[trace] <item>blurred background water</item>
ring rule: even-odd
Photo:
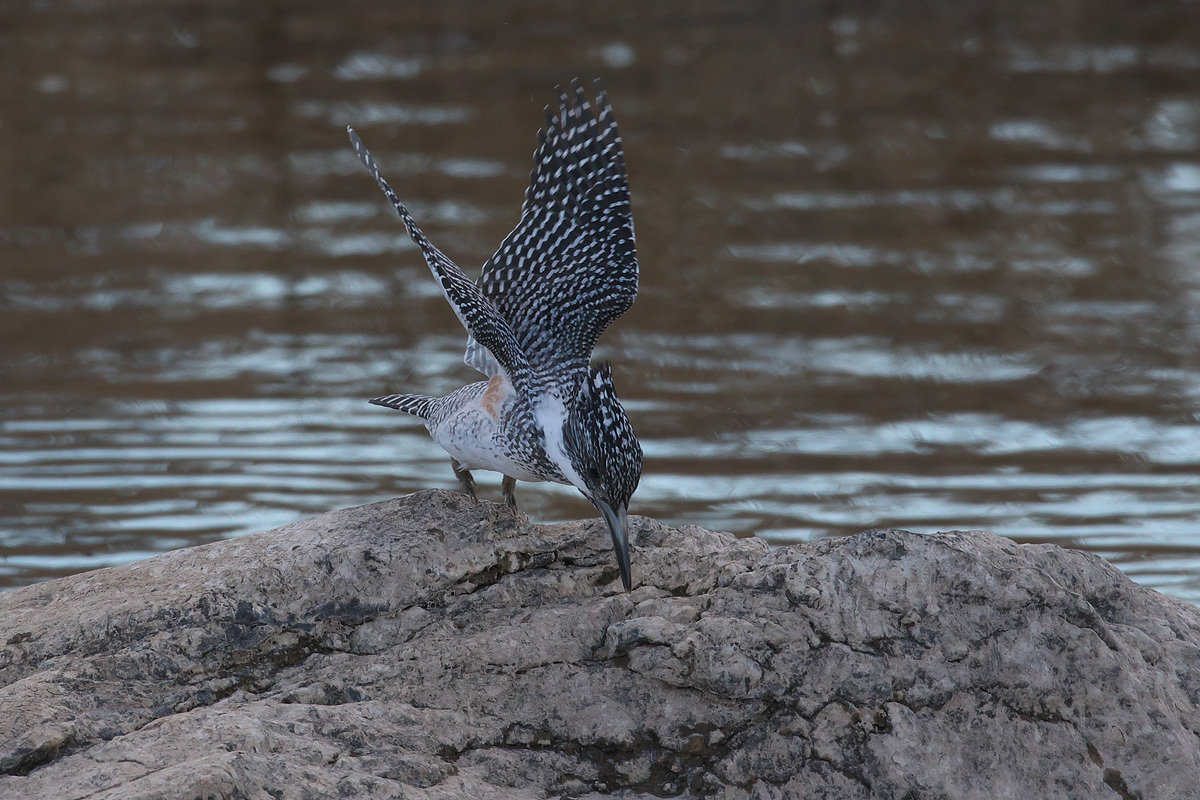
[[[447,460],[416,420],[364,402],[388,391],[446,392],[476,377],[460,362],[465,337],[388,205],[351,155],[343,128],[354,123],[428,234],[472,275],[515,223],[543,111],[557,82],[602,77],[624,133],[643,276],[638,303],[601,341],[648,457],[633,512],[788,542],[894,525],[918,531],[980,527],[1026,542],[1051,542],[1101,553],[1142,583],[1200,602],[1200,13],[1194,3],[820,3],[269,2],[65,2],[0,3],[0,586],[18,585],[269,527],[331,509],[454,482]],[[541,522],[595,515],[566,487],[521,485],[522,509]],[[480,472],[484,493],[498,499],[498,476]]]

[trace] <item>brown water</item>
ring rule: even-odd
[[[431,237],[473,273],[516,221],[542,109],[557,81],[604,78],[625,136],[644,282],[637,304],[601,341],[648,457],[634,512],[789,542],[889,525],[920,531],[970,527],[1102,553],[1142,583],[1200,602],[1200,26],[1195,5],[1075,3],[823,4],[827,12],[687,3],[649,15],[617,4],[299,3],[96,2],[0,5],[0,585],[16,585],[274,526],[300,517],[454,481],[445,457],[414,420],[364,402],[396,389],[441,394],[475,377],[460,361],[464,336],[388,206],[351,155],[343,127],[354,123]],[[565,487],[522,485],[522,508],[541,521],[593,514]],[[498,477],[481,472],[484,491],[498,496]]]

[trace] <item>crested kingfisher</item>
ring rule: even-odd
[[[465,493],[475,498],[472,468],[501,472],[503,493],[509,508],[516,514],[515,481],[551,481],[575,486],[600,513],[609,528],[624,589],[632,587],[626,510],[640,479],[644,454],[615,392],[609,363],[590,364],[591,351],[603,330],[633,304],[638,288],[638,267],[628,185],[621,141],[611,107],[602,89],[590,100],[576,83],[571,96],[560,91],[558,110],[547,109],[519,222],[473,282],[423,234],[353,129],[347,129],[355,152],[394,207],[469,336],[463,361],[487,377],[439,398],[409,394],[386,395],[369,402],[421,417],[435,442],[451,456],[451,466]]]

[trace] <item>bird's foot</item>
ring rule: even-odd
[[[455,475],[458,480],[463,491],[473,502],[479,502],[476,492],[476,487],[475,482],[470,472],[462,466],[460,462],[452,458],[452,468]]]
[[[502,491],[506,505],[515,518],[519,519],[519,514],[515,491],[516,480],[506,475],[502,480]]]

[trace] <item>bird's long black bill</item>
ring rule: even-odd
[[[615,509],[602,502],[597,504],[611,532],[616,557],[625,591],[631,591],[632,587],[630,548],[626,526],[627,518],[627,509],[623,507]]]

